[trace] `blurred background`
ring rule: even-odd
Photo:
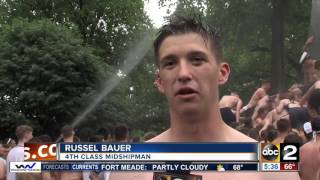
[[[295,82],[301,82],[303,78],[299,59],[303,51],[303,46],[307,38],[312,35],[316,37],[316,41],[311,47],[311,56],[319,59],[319,36],[320,0],[239,0],[235,1],[225,0],[99,0],[0,0],[0,138],[13,137],[17,125],[28,124],[34,128],[34,134],[48,134],[53,137],[59,137],[61,127],[67,124],[73,124],[79,134],[88,134],[102,127],[111,129],[118,124],[125,124],[129,127],[130,136],[141,136],[150,131],[158,133],[169,127],[169,117],[166,101],[153,85],[156,68],[152,46],[157,30],[167,19],[176,15],[183,16],[199,16],[220,31],[225,59],[231,64],[232,71],[230,81],[219,90],[221,96],[232,91],[238,91],[244,101],[248,101],[251,95],[260,84],[260,79],[271,78],[274,93],[287,88]]]

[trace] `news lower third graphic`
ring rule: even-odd
[[[41,162],[10,162],[10,172],[25,173],[25,172],[32,173],[37,173],[41,172]]]
[[[299,145],[294,143],[290,143],[272,144],[262,143],[260,149],[260,161],[262,162],[261,167],[262,171],[295,171],[299,170],[298,164],[299,160]]]
[[[59,146],[59,153],[56,160],[63,161],[142,161],[140,162],[153,161],[257,161],[257,144],[251,143],[236,143],[232,144],[228,143],[221,143],[217,144],[209,143],[149,143],[125,144],[90,144],[86,143],[80,144],[75,144],[61,143]]]
[[[27,161],[56,161],[56,144],[49,143],[45,144],[31,143],[25,143],[24,148],[24,160]]]
[[[299,149],[297,144],[268,144],[248,143],[131,143],[72,143],[44,144],[25,144],[24,152],[25,158],[25,162],[16,162],[10,165],[11,172],[28,172],[51,171],[148,171],[157,172],[200,171],[224,171],[228,172],[241,171],[296,171],[300,168],[298,167],[299,157]]]

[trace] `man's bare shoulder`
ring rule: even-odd
[[[310,151],[308,150],[312,149],[313,145],[312,147],[312,142],[310,141],[304,144],[304,145],[300,147],[300,151]]]
[[[257,141],[238,131],[230,127],[229,126],[228,133],[225,134],[226,140],[225,142],[257,142]]]
[[[223,142],[257,142],[257,141],[249,137],[234,129],[228,126],[227,126],[226,130],[223,136],[224,136],[224,138]],[[168,130],[159,135],[147,141],[148,142],[172,142],[168,134]],[[220,140],[219,142],[221,142]]]
[[[169,142],[170,140],[170,138],[168,136],[168,131],[170,130],[167,130],[162,133],[147,141],[145,142]]]
[[[320,80],[316,81],[314,84],[314,88],[316,89],[320,89]]]

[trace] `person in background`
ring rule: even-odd
[[[241,121],[240,120],[240,110],[242,106],[242,101],[239,96],[238,93],[234,92],[231,92],[230,95],[227,95],[223,96],[219,102],[220,111],[222,118],[226,124],[230,125],[232,123]]]
[[[319,117],[312,120],[311,123],[312,128],[313,132],[313,140],[312,140],[305,144],[300,148],[300,160],[299,169],[300,169],[299,173],[301,177],[302,180],[319,180],[320,178],[320,119]]]
[[[12,148],[8,154],[7,159],[7,164],[9,165],[11,161],[12,162],[20,162],[24,161],[24,144],[33,138],[33,129],[31,126],[27,125],[21,125],[16,128],[16,136],[18,140],[18,143],[16,147]],[[9,167],[8,165],[7,168],[7,180],[16,180],[16,173],[9,172]]]
[[[281,120],[277,121],[277,129],[279,133],[278,137],[274,140],[273,139],[272,144],[276,144],[283,143],[286,136],[288,136],[288,135],[291,130],[290,122],[286,119],[279,119]]]
[[[300,148],[303,144],[303,139],[295,132],[291,132],[285,137],[284,142],[285,143],[295,143],[299,144],[299,146]]]
[[[251,117],[253,115],[255,108],[258,104],[259,100],[260,100],[266,96],[268,96],[268,93],[271,89],[271,82],[268,80],[262,80],[261,83],[261,87],[258,88],[253,94],[250,99],[249,103],[243,107],[240,111],[241,115],[243,112],[244,116]]]
[[[75,134],[74,127],[70,125],[66,125],[61,128],[61,132],[62,142],[68,143],[72,143],[76,141],[74,141]],[[56,180],[82,180],[83,178],[83,176],[81,172],[55,172],[54,175]]]
[[[128,142],[128,133],[129,133],[128,129],[126,125],[119,125],[115,127],[114,132],[114,141],[117,142]]]

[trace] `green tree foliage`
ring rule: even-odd
[[[240,0],[242,1],[210,1],[207,15],[209,21],[221,27],[222,35],[226,57],[231,63],[233,72],[230,82],[226,88],[240,90],[240,94],[245,95],[246,99],[254,90],[259,84],[259,79],[266,78],[277,78],[282,79],[282,89],[286,88],[291,84],[299,79],[300,68],[297,62],[301,52],[301,48],[306,40],[308,31],[308,25],[310,21],[310,13],[311,3],[308,1],[301,1],[297,0],[289,1],[282,6],[287,12],[283,14],[283,28],[281,32],[276,32],[273,30],[276,18],[272,18],[272,14],[275,13],[274,2],[270,0],[260,1]],[[284,45],[283,49],[278,56],[284,57],[281,59],[277,59],[272,54],[275,49],[272,48],[272,40],[279,44],[284,40]],[[277,33],[281,34],[280,39],[276,39],[271,35]],[[283,66],[280,72],[275,70],[278,65]]]
[[[232,71],[228,84],[223,87],[221,94],[236,90],[247,100],[253,92],[260,84],[260,79],[275,77],[281,77],[283,88],[287,87],[294,82],[299,80],[301,67],[297,63],[299,57],[301,53],[301,49],[307,37],[310,20],[311,1],[303,1],[297,0],[287,1],[283,4],[285,10],[283,24],[284,28],[282,34],[281,39],[274,39],[274,41],[279,43],[284,42],[284,48],[279,56],[283,56],[283,60],[275,59],[272,55],[272,45],[273,23],[277,18],[272,19],[275,3],[279,1],[265,0],[261,1],[245,0],[234,1],[224,0],[211,0],[207,1],[195,0],[190,1],[178,0],[176,14],[185,16],[189,14],[198,13],[212,26],[216,27],[221,36],[225,58],[230,63]],[[274,69],[281,64],[282,68],[280,72]],[[281,0],[281,4],[286,1]],[[278,61],[284,61],[278,64]]]
[[[119,66],[122,62],[120,56],[128,47],[129,42],[134,41],[137,34],[140,34],[145,29],[150,27],[150,23],[146,17],[143,10],[143,0],[137,0],[130,1],[124,0],[43,0],[8,0],[1,2],[2,7],[6,7],[8,12],[7,21],[8,23],[13,18],[22,17],[31,20],[44,18],[48,18],[53,22],[65,25],[71,28],[78,29],[82,36],[83,41],[95,47],[95,52],[104,59],[108,64]]]
[[[78,33],[65,27],[56,25],[45,19],[31,22],[23,20],[14,20],[11,25],[4,25],[1,30],[0,51],[0,95],[1,105],[7,107],[1,110],[1,114],[7,114],[7,118],[1,117],[1,124],[7,122],[7,127],[3,131],[9,134],[13,132],[17,121],[23,120],[24,121],[30,120],[34,127],[40,127],[39,132],[44,133],[48,133],[52,135],[58,133],[62,125],[70,122],[79,112],[84,106],[98,85],[103,71],[107,72],[108,68],[106,65],[102,65],[101,59],[94,55],[92,49],[83,45]]]
[[[141,34],[145,34],[147,29],[152,28],[148,19],[143,11],[143,0],[110,0],[6,0],[0,2],[0,26],[1,30],[0,55],[0,122],[1,132],[12,133],[15,126],[21,123],[31,124],[39,129],[39,133],[43,133],[45,128],[51,134],[57,134],[63,123],[70,122],[86,108],[94,97],[101,92],[100,84],[119,71],[120,64],[127,63],[125,57],[130,46],[134,46]],[[272,28],[273,0],[239,0],[235,1],[225,0],[178,0],[175,15],[185,16],[198,14],[212,25],[218,27],[222,37],[223,50],[227,61],[231,64],[232,71],[230,81],[222,88],[221,95],[237,90],[246,102],[259,83],[259,79],[270,78],[272,74],[276,74],[272,64]],[[105,126],[113,127],[118,122],[128,124],[131,130],[160,131],[168,127],[168,111],[164,96],[159,93],[153,84],[155,72],[157,68],[154,63],[154,57],[150,49],[140,64],[129,73],[118,77],[121,82],[80,124],[80,128],[87,127],[93,130]],[[300,67],[297,63],[303,44],[307,37],[310,19],[311,1],[305,0],[289,0],[285,5],[283,38],[284,44],[283,52],[284,56],[283,63],[284,87],[299,79]],[[159,0],[160,5],[169,2],[169,7],[175,2],[170,0]],[[14,20],[17,18],[24,18],[24,20]]]

